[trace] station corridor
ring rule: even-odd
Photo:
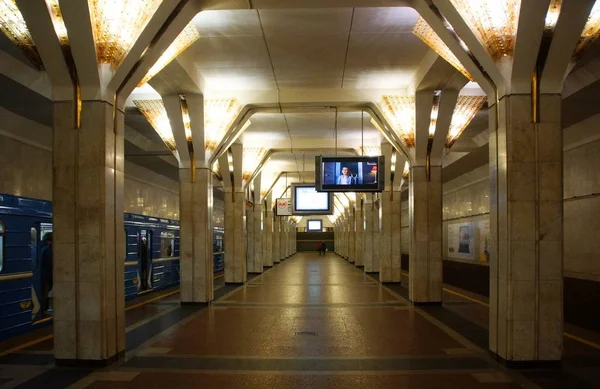
[[[8,354],[0,351],[0,388],[68,387],[73,388],[350,388],[514,388],[590,387],[590,374],[597,375],[594,365],[600,358],[599,350],[565,339],[565,364],[571,359],[585,362],[576,369],[520,371],[503,369],[490,355],[485,344],[478,344],[488,335],[484,327],[488,310],[467,296],[446,288],[444,307],[414,307],[403,297],[405,286],[391,285],[397,293],[334,254],[298,253],[241,286],[221,285],[216,291],[216,300],[206,307],[180,305],[177,289],[166,291],[160,299],[154,297],[127,307],[127,353],[123,360],[105,369],[57,368],[53,365],[51,336],[30,341],[31,346]],[[580,380],[576,374],[585,376],[588,381]]]

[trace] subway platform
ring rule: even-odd
[[[220,286],[215,292],[217,299],[208,307],[180,306],[176,288],[132,303],[127,308],[127,353],[124,359],[104,369],[55,368],[52,354],[51,327],[3,345],[0,351],[0,388],[43,388],[56,387],[85,388],[360,388],[593,388],[600,386],[600,347],[594,333],[581,334],[577,329],[565,327],[565,354],[562,368],[553,370],[516,370],[503,368],[487,350],[487,308],[482,298],[445,287],[444,305],[435,307],[413,307],[407,299],[405,285],[383,285],[334,254],[320,257],[314,253],[299,253],[252,279],[243,286]]]

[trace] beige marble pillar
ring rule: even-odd
[[[382,218],[381,220],[380,247],[380,269],[379,280],[382,282],[400,282],[400,246],[396,243],[400,241],[400,229],[399,225],[400,221],[400,213],[399,204],[400,192],[385,191],[381,195],[380,202]]]
[[[409,175],[410,184],[409,189],[410,270],[409,275],[409,299],[415,304],[440,304],[442,300],[442,195],[441,166],[431,166],[429,176],[427,178],[427,168],[423,166],[412,166]]]
[[[356,243],[355,220],[355,208],[352,204],[348,210],[348,232],[349,236],[348,249],[348,261],[351,263],[355,263],[356,259]]]
[[[563,239],[561,95],[542,95],[540,102],[540,123],[531,123],[531,95],[513,95],[504,97],[499,101],[497,121],[495,106],[490,107],[490,182],[491,189],[490,226],[491,247],[490,254],[490,309],[489,340],[490,350],[506,361],[557,361],[561,359],[563,338],[563,284],[562,273]]]
[[[247,277],[246,256],[245,205],[245,192],[231,192],[226,189],[224,197],[225,211],[225,283],[244,283]]]
[[[262,244],[263,262],[263,266],[268,267],[272,267],[274,258],[273,257],[273,230],[274,218],[272,208],[269,206],[267,206],[264,215],[264,228],[262,236]]]
[[[83,101],[81,109],[81,128],[76,128],[73,102],[54,102],[53,147],[53,234],[54,354],[58,364],[87,361],[99,363],[106,363],[125,353],[124,265],[125,240],[123,224],[124,144],[124,114],[120,111],[114,111],[111,104],[99,101]]]
[[[262,208],[262,204],[255,204],[252,211],[253,215],[254,230],[253,249],[253,265],[252,269],[249,269],[249,272],[262,273],[264,265],[263,260],[264,260],[262,242],[263,242],[264,224]]]
[[[391,230],[392,252],[392,273],[395,277],[397,270],[398,278],[394,278],[394,282],[401,282],[401,274],[402,242],[401,233],[402,229],[401,226],[402,214],[401,191],[393,191],[393,198],[391,202],[391,211],[392,219]]]
[[[274,224],[273,227],[272,245],[273,261],[275,263],[281,263],[280,252],[280,231],[281,225],[280,220],[281,216],[274,216],[273,221]]]
[[[362,255],[364,270],[366,272],[374,272],[375,270],[373,266],[373,237],[374,233],[373,229],[374,225],[374,206],[372,198],[372,194],[367,194],[363,205],[364,219],[365,222],[363,232],[363,246]]]
[[[279,255],[279,260],[282,261],[286,258],[285,254],[286,246],[286,230],[287,218],[286,216],[282,216],[279,221],[280,223],[279,246],[279,250],[278,257]]]
[[[372,235],[373,244],[372,242],[372,266],[373,272],[380,272],[381,252],[381,221],[382,217],[381,212],[381,201],[377,200],[373,205],[373,209],[372,220],[373,224]]]
[[[254,243],[255,235],[254,214],[251,209],[246,209],[246,220],[247,238],[246,236],[247,243],[246,264],[248,273],[252,273],[254,269]]]
[[[355,224],[355,266],[360,267],[364,266],[363,263],[363,255],[364,225],[363,202],[362,198],[357,194],[357,197],[355,211],[355,216],[354,220]]]
[[[212,229],[212,172],[208,169],[197,169],[194,178],[190,169],[179,169],[179,181],[180,191],[179,195],[180,215],[180,276],[181,302],[185,304],[200,304],[210,302],[213,298],[213,274]]]

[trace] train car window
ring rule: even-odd
[[[0,271],[1,273],[3,269],[4,259],[4,240],[5,228],[3,222],[0,221]]]
[[[223,252],[224,250],[224,244],[223,235],[217,234],[219,235],[215,235],[215,238],[213,251],[216,252]]]
[[[166,257],[175,257],[175,252],[174,248],[175,244],[175,236],[174,232],[170,231],[161,231],[160,235],[161,247],[161,256]]]

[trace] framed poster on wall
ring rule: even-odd
[[[448,233],[447,238],[448,242],[447,255],[450,258],[457,258],[482,262],[483,263],[489,263],[490,242],[489,231],[489,220],[479,220],[479,221],[448,224]]]

